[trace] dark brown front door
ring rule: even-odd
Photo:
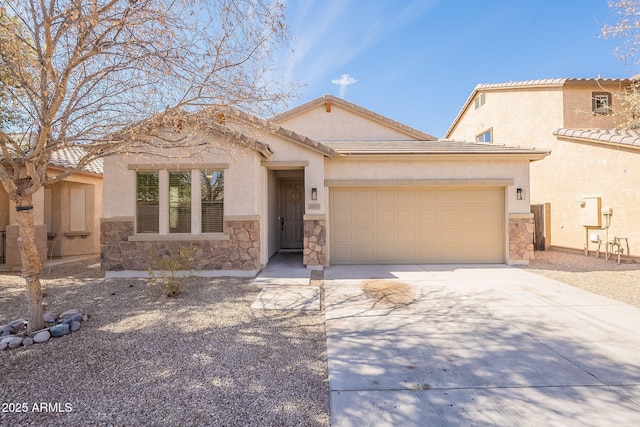
[[[304,182],[301,180],[282,180],[280,184],[280,245],[281,249],[302,249],[303,245],[303,225],[304,203]]]

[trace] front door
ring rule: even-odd
[[[303,249],[303,225],[304,203],[304,182],[301,180],[281,180],[280,185],[280,249]]]

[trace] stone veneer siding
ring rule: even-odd
[[[260,228],[258,220],[230,220],[224,222],[224,234],[229,236],[229,240],[193,240],[139,241],[129,241],[129,236],[134,236],[134,218],[102,218],[101,223],[101,265],[104,271],[119,271],[124,270],[145,271],[153,265],[154,259],[166,256],[176,256],[182,247],[196,247],[194,260],[189,268],[197,271],[208,270],[257,270],[261,269],[260,258]]]
[[[324,266],[326,263],[326,221],[318,219],[305,219],[304,222],[303,260],[303,264],[310,266]]]
[[[521,215],[514,215],[509,218],[509,263],[528,263],[528,261],[534,259],[534,246],[533,242],[534,232],[534,222],[533,215],[525,214]]]

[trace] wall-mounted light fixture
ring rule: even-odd
[[[525,190],[521,188],[517,188],[516,191],[517,200],[525,200],[526,196]]]
[[[311,200],[317,200],[317,187],[316,189],[315,187],[311,189]]]

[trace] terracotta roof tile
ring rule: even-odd
[[[626,146],[634,148],[640,148],[640,132],[633,130],[614,130],[592,129],[576,129],[558,128],[553,131],[553,135],[596,143],[615,146]]]

